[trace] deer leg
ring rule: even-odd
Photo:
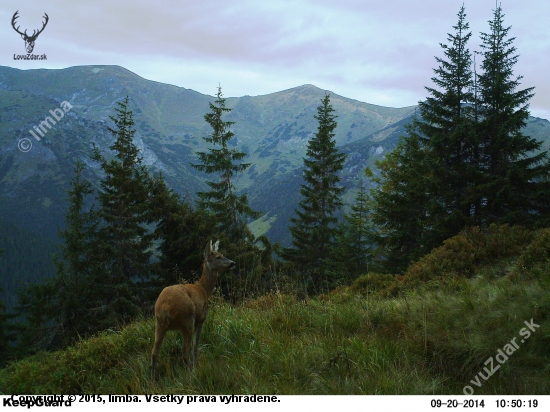
[[[189,322],[189,323],[185,325],[181,328],[181,332],[183,336],[183,360],[186,366],[191,367],[189,359],[191,350],[191,346],[193,334],[193,322]]]
[[[194,366],[197,366],[198,362],[198,352],[199,342],[203,324],[201,323],[197,325],[195,333],[196,333],[194,345]]]
[[[152,351],[151,364],[151,368],[152,378],[154,379],[156,365],[158,358],[158,354],[164,338],[166,333],[166,329],[160,326],[157,320],[155,331],[155,341],[154,346]]]

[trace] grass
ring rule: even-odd
[[[268,214],[264,214],[259,218],[250,223],[248,226],[251,231],[255,237],[259,237],[263,235],[270,229],[277,218],[277,215],[269,217]]]
[[[518,271],[512,257],[507,254],[498,262],[492,258],[487,266],[476,260],[475,270],[466,277],[449,277],[447,273],[432,276],[419,287],[416,275],[414,286],[400,286],[393,297],[382,292],[395,280],[386,275],[368,275],[349,287],[341,287],[329,294],[302,301],[293,296],[275,293],[234,306],[214,297],[203,332],[198,367],[192,371],[186,370],[181,359],[182,338],[177,332],[168,333],[161,351],[158,378],[151,381],[149,367],[154,331],[154,319],[147,318],[132,324],[117,332],[109,331],[62,351],[38,354],[11,364],[0,372],[0,394],[103,393],[132,394],[157,393],[216,394],[462,394],[465,385],[473,386],[476,394],[550,394],[550,269],[540,263],[532,274],[527,268],[532,261],[547,261],[531,257],[545,236],[535,236],[535,246],[517,250],[522,266]],[[519,347],[492,377],[481,381],[479,388],[471,383],[486,366],[485,362],[515,337]],[[520,332],[531,319],[539,326],[522,344]],[[445,256],[446,266],[451,265],[448,252],[435,251]],[[432,258],[427,266],[432,271],[436,265]],[[406,285],[406,275],[399,281]]]
[[[478,279],[465,282],[459,293],[452,296],[444,291],[414,294],[392,299],[366,299],[347,290],[324,300],[317,299],[301,302],[290,296],[273,294],[234,308],[219,301],[214,303],[203,332],[199,366],[192,372],[185,369],[180,359],[181,337],[175,332],[168,335],[161,352],[159,379],[152,381],[149,377],[149,359],[154,331],[153,319],[144,319],[125,328],[120,332],[106,332],[63,351],[39,354],[12,364],[0,372],[0,387],[3,393],[115,393],[125,394],[160,393],[189,393],[373,394],[457,394],[481,370],[486,359],[494,355],[524,327],[523,321],[532,319],[541,326],[510,358],[503,369],[484,384],[478,393],[493,394],[520,393],[550,393],[550,381],[548,374],[550,340],[548,316],[550,305],[547,289],[537,283],[517,284],[507,278],[494,283]]]

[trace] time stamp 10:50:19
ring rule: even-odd
[[[455,399],[444,401],[440,399],[431,399],[431,408],[438,408],[442,407],[453,408],[463,407],[464,408],[485,408],[485,400],[483,399],[476,400],[472,399],[468,399],[461,402]],[[538,399],[533,399],[524,400],[518,399],[508,400],[504,399],[497,399],[495,400],[497,408],[538,408]]]

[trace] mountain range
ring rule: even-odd
[[[56,70],[22,70],[0,66],[0,220],[44,238],[56,240],[58,229],[63,226],[67,205],[67,191],[78,158],[87,164],[85,176],[97,184],[101,174],[98,164],[91,160],[92,148],[95,143],[107,157],[114,138],[108,130],[117,102],[128,95],[134,116],[136,132],[135,143],[141,150],[144,162],[153,173],[161,172],[170,186],[183,196],[193,200],[197,191],[206,189],[206,176],[189,165],[197,161],[195,153],[206,149],[203,137],[212,132],[204,117],[215,98],[189,89],[147,80],[119,66],[79,66]],[[224,119],[235,122],[231,129],[235,135],[232,144],[248,154],[245,161],[253,164],[235,183],[239,191],[246,191],[252,208],[264,213],[261,218],[250,224],[256,235],[265,234],[274,242],[289,243],[288,223],[300,198],[299,189],[302,179],[302,167],[308,141],[317,130],[316,110],[325,94],[330,94],[338,124],[335,138],[339,149],[348,155],[341,179],[347,190],[343,200],[349,203],[365,169],[394,148],[406,125],[415,113],[417,107],[389,108],[353,100],[310,85],[302,86],[262,96],[227,97],[227,106],[233,110]],[[550,147],[550,121],[530,116],[525,133],[544,142],[544,148]]]

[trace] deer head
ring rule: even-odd
[[[206,246],[204,254],[206,268],[210,271],[223,271],[232,268],[236,263],[228,259],[218,252],[219,240],[212,244],[212,240]]]
[[[25,42],[25,46],[28,53],[32,53],[36,39],[41,32],[43,31],[47,24],[49,19],[48,15],[45,13],[44,17],[46,22],[43,22],[43,27],[39,30],[34,30],[32,35],[30,36],[27,35],[27,29],[24,33],[19,30],[19,26],[15,28],[16,20],[19,16],[17,10],[12,17],[12,26],[17,33],[19,33]]]

